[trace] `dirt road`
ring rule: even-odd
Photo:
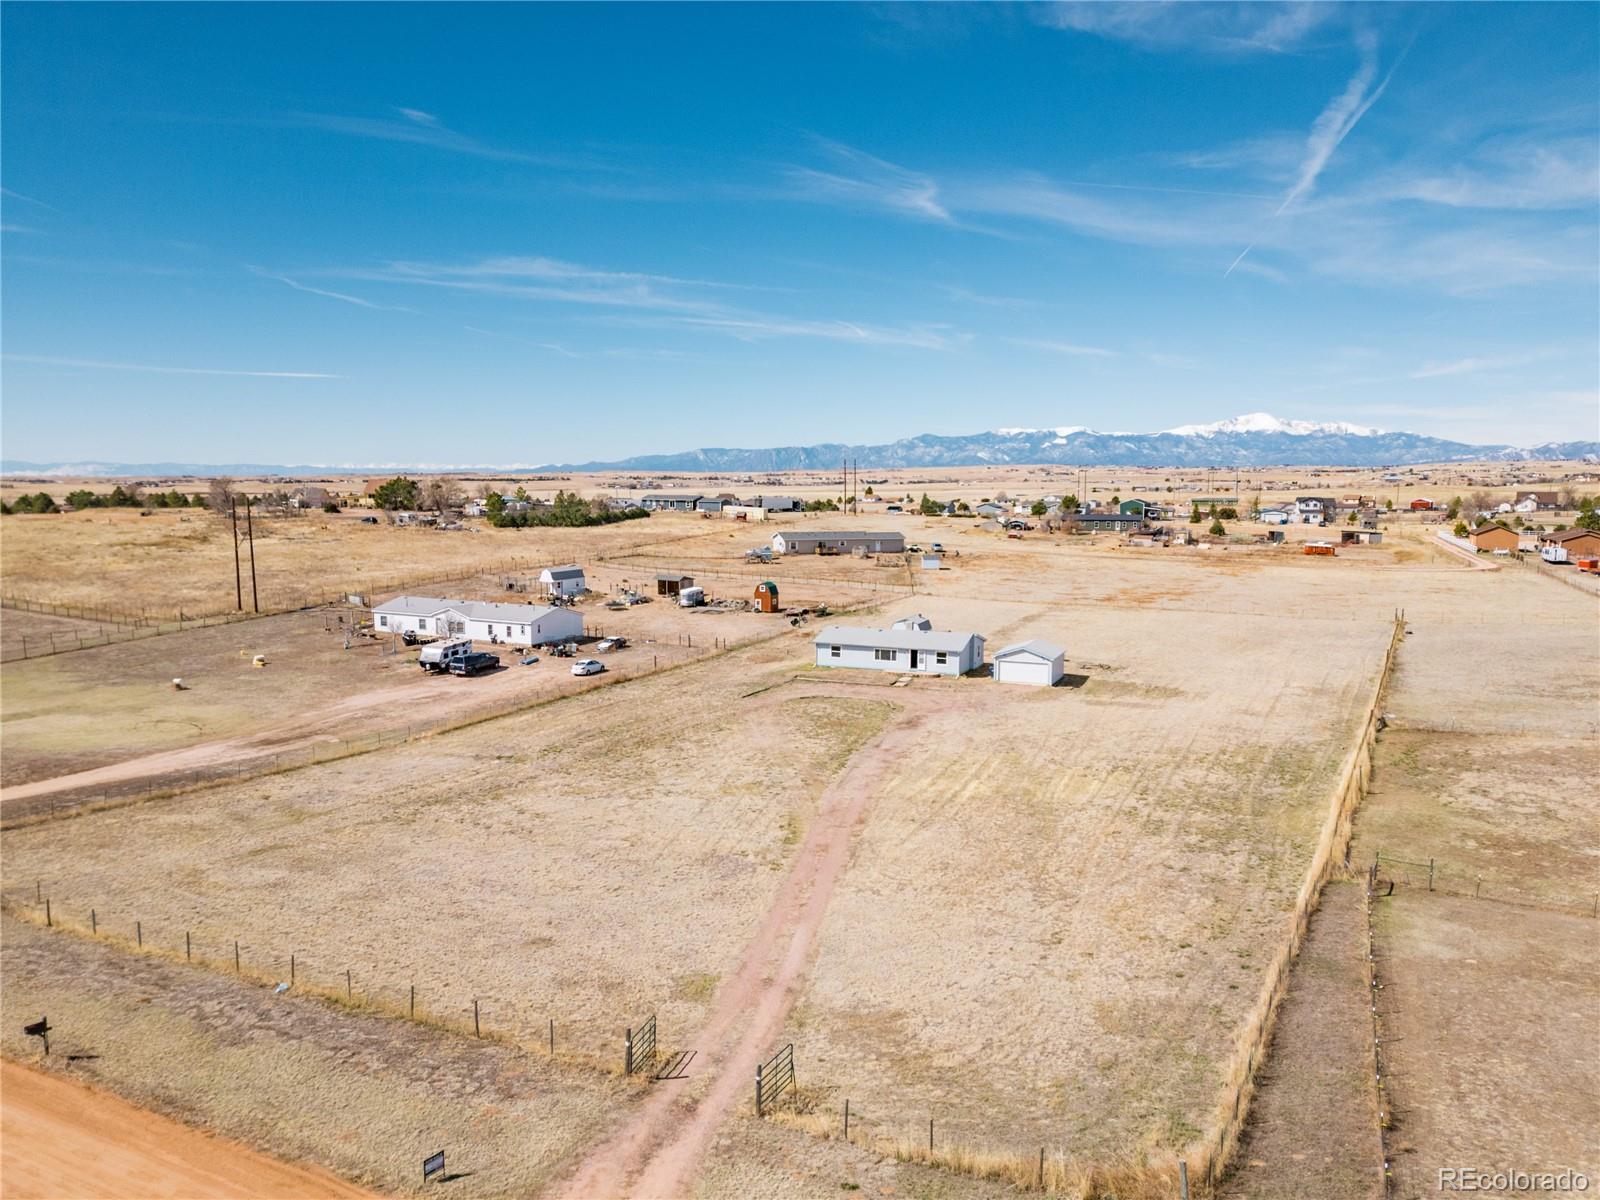
[[[8,1060],[0,1063],[0,1189],[9,1200],[50,1200],[68,1196],[83,1200],[113,1200],[204,1197],[213,1200],[282,1198],[292,1200],[374,1197],[371,1193],[319,1169],[280,1162],[232,1142],[209,1135],[69,1079],[37,1071]]]
[[[591,1152],[557,1193],[565,1198],[618,1197],[664,1198],[685,1195],[719,1125],[736,1105],[750,1098],[757,1064],[771,1056],[813,956],[817,935],[834,888],[848,863],[854,834],[866,815],[880,779],[899,755],[913,750],[922,719],[919,711],[939,704],[938,694],[897,693],[904,710],[879,737],[863,746],[850,765],[825,792],[789,874],[736,969],[715,995],[706,1023],[686,1045],[698,1050],[699,1098],[686,1110],[676,1083],[658,1083],[652,1097],[618,1133]]]

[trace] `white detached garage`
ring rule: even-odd
[[[1057,684],[1064,675],[1064,649],[1051,643],[1035,639],[1004,648],[993,655],[993,676],[998,682],[1048,687]]]

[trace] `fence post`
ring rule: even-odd
[[[756,1070],[755,1095],[756,1110],[758,1118],[763,1115],[762,1108],[762,1085],[763,1065],[758,1064]]]
[[[295,982],[296,968],[295,954],[291,953],[291,986]]]
[[[237,940],[235,940],[234,945],[236,973],[240,973],[240,957],[239,944]]]
[[[848,1143],[849,1137],[849,1101],[847,1097],[844,1102],[844,1128],[843,1137]]]
[[[50,901],[47,897],[45,900],[45,910],[47,921],[47,927],[51,927],[53,923],[51,912]]]
[[[347,980],[347,1000],[353,999],[353,990],[351,978],[351,972],[348,968],[346,972]]]
[[[95,911],[92,907],[91,912],[91,934],[97,934],[97,916]]]
[[[1434,866],[1435,860],[1431,857],[1429,862],[1428,889],[1431,893],[1434,889]]]
[[[929,1137],[928,1146],[930,1158],[934,1150],[934,1120],[930,1116],[929,1123]]]
[[[138,946],[142,948],[142,922],[136,920],[136,942]]]
[[[473,1001],[474,1023],[474,1032],[476,1037],[481,1037],[479,1022],[479,1001],[475,997]]]
[[[413,983],[410,988],[409,1017],[414,1020],[415,1014],[415,986]]]
[[[185,937],[186,961],[192,961],[192,945],[190,932],[186,930]]]
[[[1189,1200],[1190,1194],[1188,1176],[1188,1165],[1186,1160],[1180,1160],[1179,1165],[1179,1172],[1181,1195],[1181,1200]]]
[[[549,1021],[549,1050],[553,1058],[555,1050],[554,1022],[552,1017]]]

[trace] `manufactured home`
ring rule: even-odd
[[[695,511],[698,504],[704,497],[697,494],[651,493],[643,496],[638,503],[640,507],[650,511]]]
[[[905,536],[898,532],[864,533],[860,532],[806,531],[785,531],[772,535],[772,548],[779,554],[809,554],[822,552],[853,553],[902,553],[905,549]]]
[[[547,595],[556,596],[573,596],[580,595],[587,590],[584,572],[582,568],[574,563],[558,566],[545,568],[540,573],[538,582]]]
[[[1064,649],[1052,643],[1036,639],[1006,647],[993,656],[993,677],[998,682],[1050,687],[1056,685],[1064,675]]]
[[[841,667],[956,676],[966,674],[982,665],[985,639],[976,633],[937,631],[914,628],[877,629],[860,627],[830,626],[819,632],[814,640],[815,662],[818,667]]]
[[[379,633],[408,633],[451,638],[466,638],[493,643],[534,645],[575,640],[583,635],[583,616],[574,610],[541,606],[410,596],[400,596],[373,606],[374,629]]]

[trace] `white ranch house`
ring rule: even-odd
[[[538,582],[546,594],[554,596],[579,596],[587,590],[584,570],[575,563],[557,566],[544,568],[540,573]]]
[[[860,627],[830,626],[819,632],[814,640],[815,662],[818,667],[848,667],[891,671],[899,673],[920,673],[958,676],[976,669],[983,661],[985,639],[979,634],[910,628],[877,629]]]
[[[823,548],[835,550],[841,553],[853,553],[859,551],[870,553],[902,553],[905,549],[905,536],[898,532],[876,532],[784,531],[772,535],[772,549],[779,554],[801,554],[814,553]]]
[[[1050,687],[1058,683],[1064,674],[1064,649],[1052,643],[1035,639],[1003,648],[993,656],[993,677],[998,682]]]
[[[400,596],[373,606],[374,629],[379,633],[411,633],[447,637],[466,637],[487,642],[529,646],[575,640],[583,635],[583,615],[572,609],[533,605],[484,602],[412,596]]]

